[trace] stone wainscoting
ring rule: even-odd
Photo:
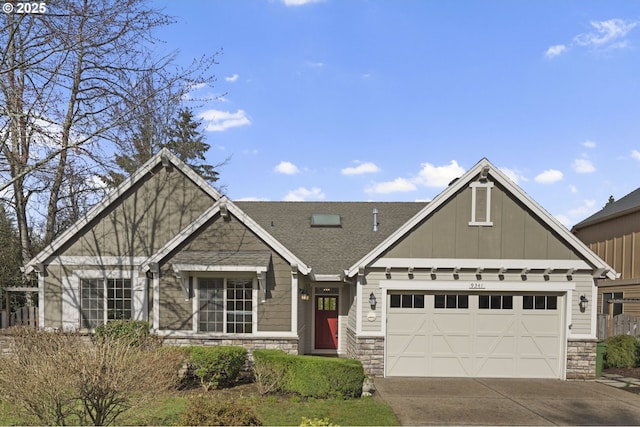
[[[596,376],[596,356],[597,340],[593,339],[585,339],[581,340],[569,340],[567,347],[567,357],[566,378],[569,380],[579,380],[594,379]]]
[[[231,346],[241,346],[250,351],[258,349],[279,349],[291,354],[298,354],[298,338],[287,339],[279,338],[256,338],[252,339],[232,338],[201,337],[187,336],[163,336],[163,344],[169,346],[189,346],[193,345],[204,346],[216,346],[220,345]]]
[[[384,337],[356,337],[355,332],[347,328],[347,357],[360,360],[363,366],[366,375],[373,377],[384,377]]]

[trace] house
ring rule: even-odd
[[[599,314],[608,314],[611,308],[614,315],[625,313],[640,318],[640,187],[617,201],[607,205],[602,209],[574,226],[571,231],[600,257],[620,273],[619,279],[614,282],[610,280],[603,280],[598,283],[598,293],[597,308]],[[627,301],[610,303],[606,302],[613,299]]]
[[[596,337],[596,284],[603,278],[614,279],[615,271],[484,158],[429,203],[331,202],[233,202],[219,193],[167,150],[161,151],[26,265],[25,273],[38,272],[40,328],[91,329],[113,318],[147,319],[155,332],[171,344],[237,344],[249,348],[280,348],[290,353],[343,355],[360,359],[370,376],[402,376],[584,378],[594,377]]]

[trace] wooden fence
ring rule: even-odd
[[[621,314],[614,317],[612,326],[613,336],[625,334],[640,337],[640,321],[637,317],[625,314]],[[610,320],[608,315],[598,315],[597,322],[597,336],[599,340],[604,340],[610,336],[610,326],[609,324]]]
[[[18,309],[14,312],[8,312],[5,310],[0,311],[0,329],[4,329],[13,326],[27,326],[37,328],[38,326],[38,307],[23,307]]]

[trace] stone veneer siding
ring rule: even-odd
[[[583,340],[568,340],[567,351],[567,356],[566,379],[594,379],[596,375],[596,354],[597,340],[593,339],[585,339]]]
[[[189,346],[193,345],[202,346],[216,346],[220,345],[229,346],[240,346],[245,348],[250,352],[257,349],[279,349],[284,351],[289,354],[298,354],[298,338],[287,339],[279,338],[256,338],[252,339],[244,338],[212,337],[173,336],[165,336],[163,339],[163,344],[169,346]]]
[[[357,337],[352,329],[347,329],[347,357],[360,360],[363,366],[365,374],[372,377],[384,377],[384,337]]]

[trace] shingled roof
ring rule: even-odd
[[[321,274],[333,275],[341,273],[373,249],[425,206],[426,202],[235,202],[235,204],[282,244],[309,266],[316,275]],[[341,226],[311,226],[311,217],[315,214],[329,214],[340,215]],[[378,211],[378,230],[373,230],[373,209]]]
[[[574,226],[573,229],[577,229],[585,227],[605,220],[624,215],[640,210],[640,187],[615,202],[606,206],[602,209]]]

